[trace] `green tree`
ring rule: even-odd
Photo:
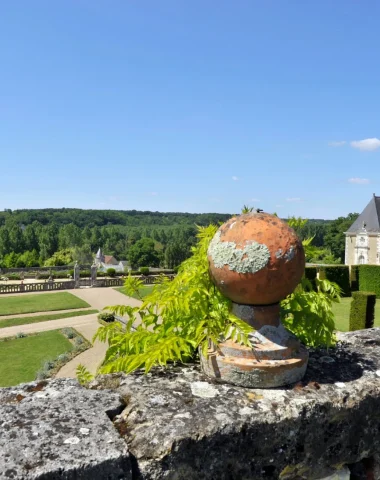
[[[11,249],[10,239],[9,236],[9,232],[7,227],[4,226],[0,228],[0,256],[3,257],[9,253],[10,253]]]
[[[71,249],[63,249],[65,250],[60,250],[56,252],[49,258],[45,261],[44,265],[47,266],[62,266],[69,265],[73,260],[72,253]]]
[[[182,244],[177,242],[173,242],[168,244],[165,250],[164,259],[165,257],[165,264],[167,268],[173,268],[179,265],[190,256],[190,249],[186,244]]]
[[[133,267],[139,267],[143,266],[154,267],[158,267],[160,263],[160,257],[158,253],[155,248],[155,244],[153,240],[149,238],[142,238],[135,243],[128,251],[128,259],[130,263]]]
[[[16,252],[12,252],[4,256],[3,263],[6,268],[14,268],[17,266],[17,262],[19,257],[19,254],[14,253]]]
[[[357,213],[351,213],[346,217],[340,217],[330,223],[327,227],[326,234],[324,238],[324,247],[330,250],[333,256],[339,259],[343,264],[345,257],[345,236],[344,234],[350,227],[358,217],[360,215]]]
[[[73,261],[78,263],[82,265],[88,264],[92,264],[94,256],[91,251],[90,245],[88,244],[84,244],[83,246],[79,247],[80,246],[75,247],[71,250],[72,258]]]
[[[17,263],[22,263],[24,264],[19,266],[27,267],[36,267],[40,265],[40,262],[37,250],[33,249],[35,250],[30,251],[26,251],[22,254],[20,256]]]
[[[10,246],[11,250],[16,253],[20,253],[24,251],[24,247],[23,234],[21,227],[18,225],[13,225],[10,230],[9,232],[9,236]]]
[[[81,246],[82,242],[82,231],[79,227],[72,223],[63,226],[59,229],[58,240],[60,250],[61,249],[65,249],[74,247]]]
[[[25,230],[23,232],[23,236],[25,248],[28,251],[38,250],[39,247],[38,242],[38,236],[37,227],[35,224],[31,224],[26,226]]]
[[[58,249],[58,228],[56,224],[52,224],[43,228],[39,237],[40,256],[45,260],[53,255]]]

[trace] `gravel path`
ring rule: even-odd
[[[85,308],[80,308],[76,309],[47,311],[30,313],[21,313],[3,316],[0,316],[0,322],[3,320],[11,319],[15,318],[34,317],[45,315],[54,315],[62,313],[75,312],[81,311],[92,310],[95,308],[91,307],[83,307]]]
[[[99,325],[97,321],[97,314],[92,314],[76,317],[72,317],[36,323],[13,326],[0,329],[0,338],[3,338],[15,336],[17,333],[22,332],[28,334],[51,330],[62,329],[60,328],[71,327],[76,329],[82,325],[93,324]]]

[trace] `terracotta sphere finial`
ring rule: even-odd
[[[210,274],[215,284],[226,297],[239,304],[266,305],[277,303],[293,291],[301,279],[305,265],[305,257],[302,244],[294,231],[283,221],[274,215],[258,212],[253,212],[234,217],[220,227],[210,244],[208,251]]]

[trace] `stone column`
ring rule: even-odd
[[[97,276],[97,266],[94,261],[94,263],[91,267],[91,287],[96,286]]]
[[[74,276],[75,288],[79,288],[80,284],[80,268],[78,264],[78,262],[76,262],[74,266]]]

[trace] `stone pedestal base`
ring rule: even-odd
[[[250,324],[254,324],[256,331],[249,336],[253,349],[228,340],[217,345],[210,345],[207,358],[201,355],[201,363],[203,370],[207,375],[220,381],[246,387],[257,388],[270,388],[282,386],[298,382],[303,377],[307,367],[308,357],[308,352],[304,346],[300,344],[296,337],[287,331],[280,322],[277,306],[260,307],[244,306],[244,313],[250,312]],[[266,320],[265,309],[268,313],[268,324],[265,324]],[[234,306],[233,310],[236,315],[239,306]],[[246,315],[239,315],[243,320],[247,321]]]

